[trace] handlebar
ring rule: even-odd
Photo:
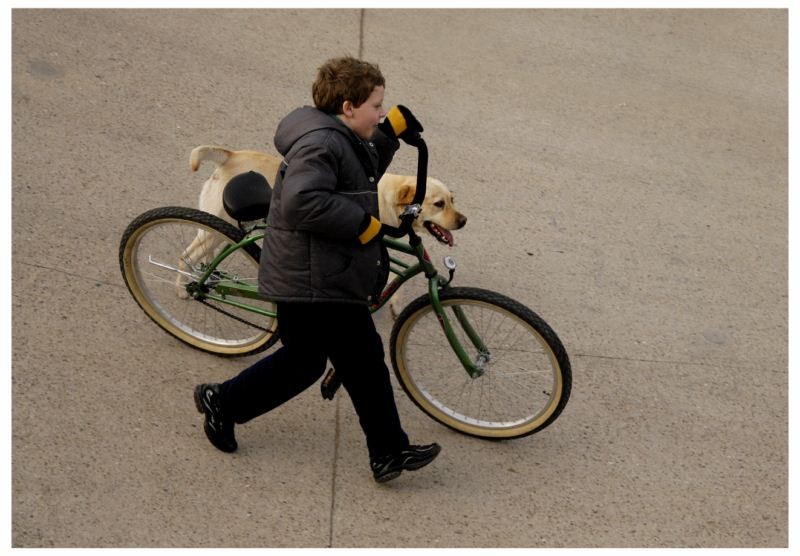
[[[384,225],[384,234],[392,237],[399,238],[409,234],[412,242],[419,240],[412,228],[413,222],[419,215],[422,209],[421,205],[424,200],[426,194],[428,155],[428,150],[426,144],[419,133],[416,133],[412,136],[405,139],[408,144],[415,146],[418,150],[418,162],[416,191],[411,203],[406,208],[400,216],[401,223],[399,228],[393,228]]]

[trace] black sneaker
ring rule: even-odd
[[[224,452],[235,452],[238,446],[234,436],[234,423],[226,418],[222,411],[218,384],[203,384],[196,386],[194,392],[194,399],[198,412],[205,414],[204,430],[209,440],[215,447]]]
[[[416,470],[421,468],[432,462],[441,451],[441,447],[434,442],[433,444],[422,446],[411,445],[397,454],[371,459],[371,466],[375,480],[380,483],[389,481],[398,477],[403,470]]]

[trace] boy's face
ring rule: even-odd
[[[386,89],[382,86],[376,86],[368,99],[358,107],[354,107],[350,101],[345,101],[343,108],[343,112],[340,117],[347,127],[362,139],[367,140],[371,138],[377,126],[386,113],[383,107],[384,93]]]

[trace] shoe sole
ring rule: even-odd
[[[416,463],[405,465],[400,469],[375,478],[376,482],[383,483],[393,480],[400,476],[404,470],[410,471],[414,471],[426,466],[434,461],[441,451],[441,447],[438,448],[429,459]]]
[[[194,390],[194,399],[197,410],[200,413],[205,413],[204,407],[202,403],[202,389],[203,389],[202,385],[197,385]]]
[[[234,453],[238,448],[238,446],[230,447],[217,444],[213,438],[213,434],[209,431],[207,421],[204,424],[204,432],[211,444],[217,449],[226,453]],[[193,395],[197,411],[202,414],[206,415],[206,411],[202,399],[203,384],[195,387]]]
[[[380,483],[384,483],[395,479],[401,475],[402,470],[398,470],[387,474],[375,479],[376,482]]]

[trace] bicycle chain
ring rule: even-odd
[[[227,316],[239,322],[264,332],[269,332],[269,330],[230,313],[208,302],[204,299],[196,299],[201,303],[213,309],[218,312]]]

